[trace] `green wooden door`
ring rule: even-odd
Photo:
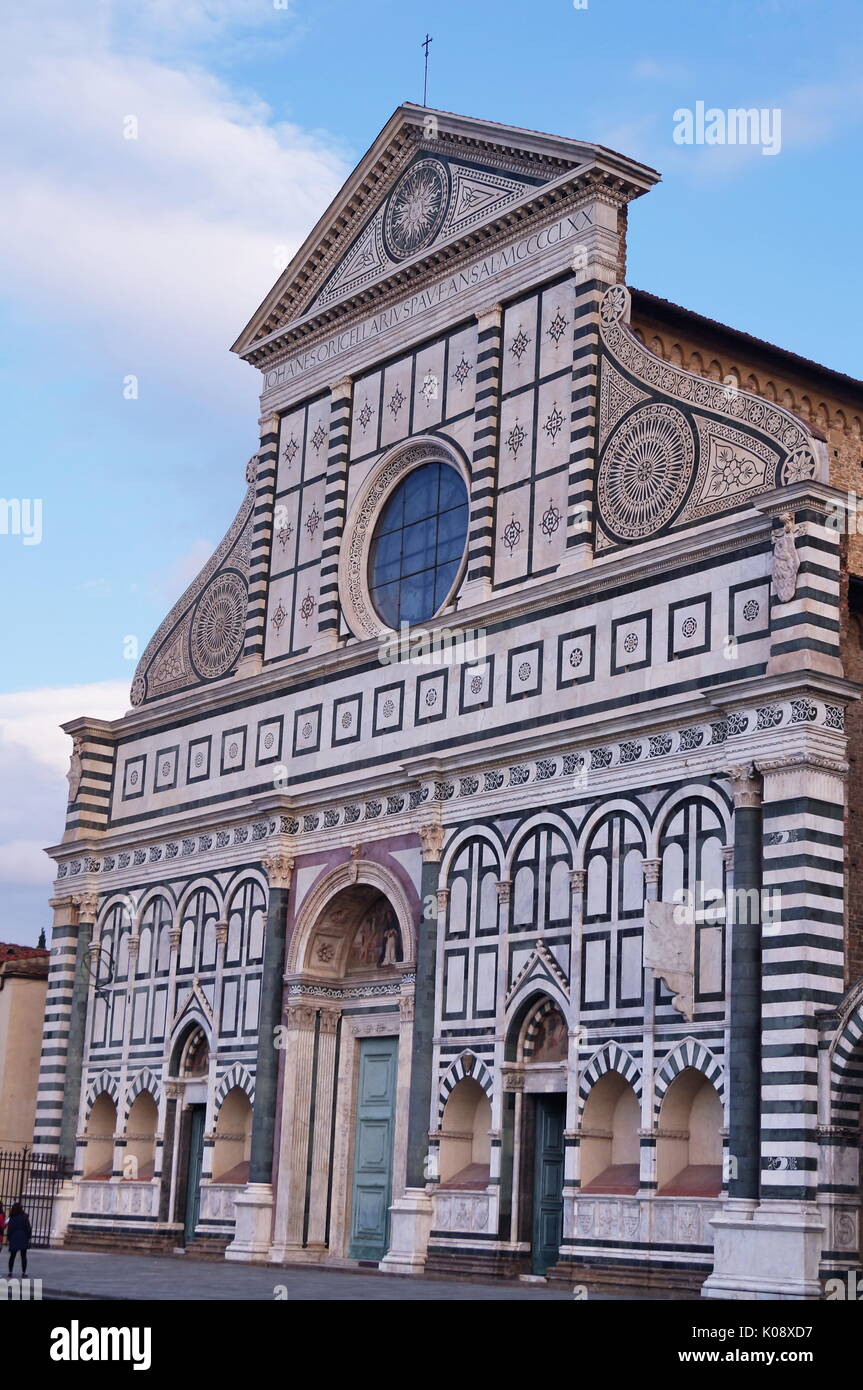
[[[389,1211],[392,1183],[392,1159],[397,1063],[397,1038],[360,1040],[360,1051],[352,1203],[350,1258],[379,1261],[385,1255],[388,1243]]]
[[[192,1240],[198,1221],[200,1206],[200,1186],[203,1158],[203,1148],[205,1113],[206,1108],[203,1104],[190,1107],[189,1142],[186,1193],[184,1230],[186,1244]]]
[[[532,1261],[533,1274],[543,1275],[558,1260],[563,1228],[563,1208],[565,1097],[561,1095],[537,1096],[536,1111]]]

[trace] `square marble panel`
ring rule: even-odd
[[[245,727],[237,727],[232,729],[224,731],[221,736],[221,774],[242,771],[245,765],[247,731]]]
[[[332,745],[353,743],[361,738],[362,709],[362,693],[358,693],[336,699],[333,706]]]
[[[627,670],[638,670],[650,665],[652,658],[652,614],[648,611],[616,619],[612,622],[611,641],[611,674],[615,675]]]
[[[293,753],[295,757],[319,751],[321,730],[321,704],[295,711],[294,718],[293,745]]]
[[[374,693],[373,736],[400,731],[402,727],[404,692],[404,682],[400,681],[380,688]]]
[[[770,582],[767,578],[732,586],[729,592],[729,633],[740,643],[759,639],[769,635],[770,627]]]
[[[144,782],[146,771],[146,753],[128,758],[124,766],[122,800],[136,799],[144,795],[145,787]]]
[[[514,648],[508,654],[507,693],[506,697],[508,702],[541,693],[542,681],[543,642],[537,642]]]
[[[494,694],[494,656],[488,656],[483,660],[461,668],[459,713],[465,713],[490,706],[493,702]]]
[[[557,680],[558,688],[563,688],[593,681],[595,674],[595,656],[596,640],[595,627],[592,626],[563,634],[558,638],[558,669]]]
[[[418,676],[416,684],[415,709],[415,724],[422,724],[436,721],[446,718],[448,669],[425,673]]]
[[[178,779],[179,745],[175,745],[156,752],[154,767],[154,791],[159,792],[176,788]]]
[[[674,602],[669,605],[668,632],[668,659],[673,660],[686,656],[706,653],[711,647],[711,596],[707,594],[695,598]]]
[[[257,722],[256,762],[258,766],[279,761],[281,756],[283,733],[283,716],[276,716]]]
[[[211,752],[212,742],[211,735],[191,740],[188,747],[186,782],[191,783],[207,780],[210,775]]]

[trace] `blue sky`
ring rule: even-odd
[[[230,344],[349,171],[402,100],[422,100],[422,36],[432,33],[429,105],[601,143],[654,165],[664,182],[630,209],[629,282],[852,374],[863,375],[859,331],[860,148],[863,107],[860,4],[811,0],[589,0],[584,10],[567,0],[435,0],[435,4],[283,0],[5,0],[0,27],[0,408],[3,424],[0,497],[42,499],[42,543],[0,533],[3,634],[0,685],[0,938],[30,940],[51,917],[45,903],[51,874],[40,848],[60,836],[69,741],[55,727],[75,714],[122,714],[134,665],[123,653],[146,640],[227,528],[242,495],[244,466],[257,441],[256,374],[228,353]],[[781,151],[674,143],[674,111],[698,103],[721,108],[757,106],[781,111]],[[136,377],[137,397],[123,396],[127,378]]]

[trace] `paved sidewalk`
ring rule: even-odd
[[[287,1268],[202,1261],[180,1257],[33,1249],[28,1260],[28,1277],[42,1279],[44,1298],[191,1301],[274,1301],[278,1285],[287,1289],[289,1301],[364,1300],[400,1301],[503,1300],[572,1301],[572,1293],[516,1281],[502,1281],[486,1284],[325,1269],[309,1266]],[[614,1295],[592,1295],[589,1301],[614,1299]]]

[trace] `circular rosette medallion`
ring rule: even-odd
[[[657,404],[639,408],[619,426],[610,439],[600,464],[598,480],[598,508],[602,524],[616,539],[627,541],[640,540],[654,535],[672,519],[684,499],[692,477],[695,452],[692,432],[683,414],[671,405]]]
[[[388,250],[395,260],[404,259],[417,253],[430,244],[438,233],[444,220],[449,200],[449,180],[446,167],[437,159],[425,158],[413,164],[399,179],[389,199],[384,220],[384,233]]]
[[[212,679],[226,674],[238,658],[242,647],[247,609],[247,591],[245,582],[237,572],[228,570],[218,574],[206,587],[198,602],[191,627],[191,656],[197,672],[202,678]]]

